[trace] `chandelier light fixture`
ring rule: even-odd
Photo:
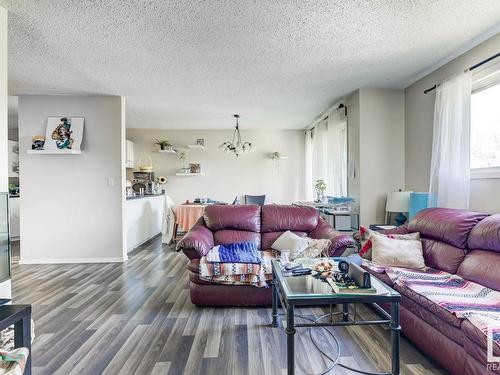
[[[254,152],[254,148],[251,142],[242,142],[242,140],[239,128],[239,114],[234,114],[236,121],[235,130],[233,134],[232,142],[225,142],[220,145],[220,148],[227,153],[233,155],[237,157],[242,153]]]

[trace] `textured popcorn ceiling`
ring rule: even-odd
[[[127,128],[228,128],[233,126],[232,113],[241,113],[241,128],[303,128],[338,98],[360,87],[405,87],[422,72],[466,45],[474,38],[494,28],[500,19],[500,0],[381,0],[377,1],[263,0],[182,0],[172,1],[68,0],[9,1],[9,91],[11,95],[30,94],[98,94],[121,95],[127,97]]]

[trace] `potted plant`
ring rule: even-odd
[[[314,186],[316,191],[317,197],[317,201],[320,202],[321,202],[324,196],[324,193],[327,187],[327,186],[324,180],[320,179],[317,179]]]
[[[172,145],[168,140],[164,139],[160,139],[156,138],[155,140],[154,138],[154,145],[159,145],[161,150],[167,150],[172,149]]]
[[[282,155],[280,155],[282,154],[278,152],[274,152],[270,154],[270,159],[275,160],[276,160],[280,159]]]

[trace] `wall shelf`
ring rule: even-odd
[[[172,149],[162,150],[161,149],[157,151],[160,153],[176,153],[178,152],[174,149]]]
[[[203,145],[195,144],[194,144],[187,145],[188,148],[193,149],[205,149],[205,146]]]
[[[177,173],[174,175],[179,176],[184,176],[182,177],[187,176],[185,177],[189,176],[191,177],[194,176],[204,176],[204,173]]]
[[[78,155],[82,153],[82,151],[80,150],[66,149],[61,149],[59,150],[27,150],[28,155],[29,154],[49,154],[56,155],[67,154]]]

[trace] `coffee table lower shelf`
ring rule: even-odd
[[[306,296],[308,295],[296,296],[290,295],[290,289],[284,285],[285,279],[278,268],[279,264],[273,260],[272,301],[272,327],[278,327],[278,308],[279,302],[285,311],[283,315],[286,316],[286,325],[285,332],[287,336],[287,373],[291,375],[295,374],[295,338],[296,328],[324,328],[337,344],[337,358],[333,358],[323,351],[310,333],[311,341],[321,353],[333,363],[321,374],[326,374],[338,365],[357,373],[379,375],[383,374],[390,375],[400,375],[400,338],[399,305],[402,297],[395,291],[388,287],[389,295],[325,295],[324,297],[316,295]],[[363,326],[365,325],[388,325],[391,331],[391,372],[378,372],[374,373],[349,367],[339,362],[340,352],[340,345],[332,332],[325,327],[348,326]],[[332,312],[323,315],[316,319],[309,318],[295,314],[295,307],[306,306],[313,307],[330,306],[333,305],[342,305],[342,313],[335,313],[342,315],[342,321],[333,322],[333,318],[328,322],[321,321],[326,317],[331,317]],[[349,304],[369,304],[383,318],[378,320],[350,320],[349,313]],[[381,308],[378,303],[389,303],[392,309],[390,314]],[[305,323],[298,323],[294,320],[298,317],[309,322]]]

